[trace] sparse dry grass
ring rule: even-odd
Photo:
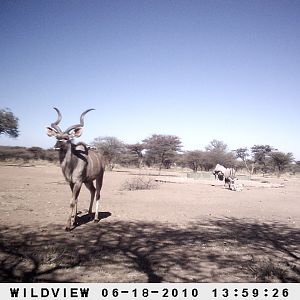
[[[278,262],[276,262],[271,259],[259,260],[251,266],[249,268],[254,277],[257,281],[266,282],[272,282],[276,281],[283,282],[289,282],[288,277],[289,279],[288,268],[288,267]]]
[[[131,179],[127,179],[123,185],[122,186],[122,190],[134,191],[137,190],[147,190],[154,189],[158,187],[158,183],[153,179],[148,177],[139,176]]]

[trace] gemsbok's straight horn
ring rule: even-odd
[[[83,112],[80,117],[80,123],[69,127],[64,131],[61,130],[58,124],[61,122],[62,116],[58,108],[54,107],[57,113],[57,120],[51,124],[51,127],[47,127],[47,135],[56,137],[57,141],[54,147],[55,149],[59,150],[59,159],[63,174],[67,182],[69,183],[72,193],[70,204],[70,211],[65,229],[69,231],[72,225],[76,225],[77,211],[77,206],[78,198],[83,182],[90,192],[91,196],[89,210],[89,214],[91,214],[95,195],[96,193],[96,207],[94,221],[96,222],[100,220],[98,215],[100,200],[100,193],[103,181],[104,169],[104,161],[101,154],[91,149],[84,143],[80,142],[76,144],[73,142],[73,138],[81,137],[82,129],[84,125],[84,116],[90,111],[95,109],[89,109]],[[93,183],[94,179],[96,182],[96,189]]]

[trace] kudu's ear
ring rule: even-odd
[[[50,127],[46,127],[47,134],[49,137],[56,136],[57,135],[57,131]]]
[[[82,127],[78,127],[74,129],[73,129],[70,134],[71,136],[77,138],[81,136],[82,134]]]

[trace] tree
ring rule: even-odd
[[[211,141],[210,144],[205,147],[206,151],[210,151],[225,152],[227,151],[227,145],[222,141],[220,141],[215,139]]]
[[[140,169],[143,163],[143,150],[145,149],[145,145],[140,143],[136,143],[134,144],[127,144],[126,147],[131,155],[134,155],[135,159],[136,157],[138,162],[137,164]]]
[[[247,170],[250,175],[250,179],[253,173],[254,169],[254,165],[253,161],[248,160],[248,159],[246,158],[250,156],[248,148],[239,148],[233,151],[236,153],[236,157],[241,159],[244,163],[245,166]],[[249,161],[253,163],[252,164],[251,171],[248,164]]]
[[[203,151],[199,150],[196,150],[192,151],[187,151],[185,154],[184,152],[183,161],[185,165],[186,165],[194,171],[192,172],[197,172],[199,168],[202,168],[205,164],[205,155]]]
[[[14,138],[18,137],[19,133],[18,128],[19,124],[18,123],[18,118],[8,109],[1,109],[0,112],[0,135],[3,134],[7,134],[9,137]]]
[[[120,158],[125,151],[125,146],[123,142],[119,140],[115,137],[99,137],[94,139],[92,143],[93,146],[97,148],[97,150],[101,152],[110,170],[114,168],[116,163],[120,162]]]
[[[148,163],[157,163],[159,166],[160,171],[164,163],[166,167],[170,167],[171,162],[174,162],[177,152],[181,150],[181,142],[179,137],[171,135],[159,135],[153,134],[152,136],[142,141],[145,146]]]
[[[276,170],[277,168],[278,174],[277,172],[278,177],[288,168],[293,161],[294,160],[293,155],[292,153],[285,153],[277,151],[276,152],[272,152],[270,155],[271,160]]]
[[[295,161],[295,165],[294,163],[292,167],[294,168],[292,168],[294,173],[297,173],[295,172],[300,173],[300,161]]]
[[[253,156],[254,164],[260,168],[262,170],[263,174],[267,172],[268,170],[267,160],[268,160],[270,153],[274,150],[278,150],[276,149],[275,149],[269,145],[253,145],[255,146],[251,147],[251,151]]]
[[[207,152],[207,158],[206,156],[207,162],[207,166],[211,166],[210,169],[214,167],[216,164],[220,164],[226,167],[234,167],[235,165],[235,158],[232,152],[227,151],[228,147],[223,141],[219,141],[215,139],[211,141],[209,145],[205,147],[205,148]]]

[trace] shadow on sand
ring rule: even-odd
[[[80,218],[81,225],[70,233],[66,233],[59,225],[38,228],[20,226],[0,228],[0,282],[79,282],[93,281],[100,282],[300,282],[299,262],[300,254],[300,230],[282,223],[258,223],[252,220],[230,218],[214,219],[206,221],[196,221],[184,226],[160,223],[114,221],[109,217],[110,213],[106,212],[99,215],[102,220],[99,224],[92,224],[93,215],[87,215]]]
[[[77,218],[77,223],[75,227],[70,230],[73,230],[78,227],[93,221],[95,216],[95,213],[91,213],[91,214],[88,213],[83,215],[78,215]],[[109,212],[99,212],[98,215],[99,222],[100,221],[107,218],[111,216],[111,213]]]

